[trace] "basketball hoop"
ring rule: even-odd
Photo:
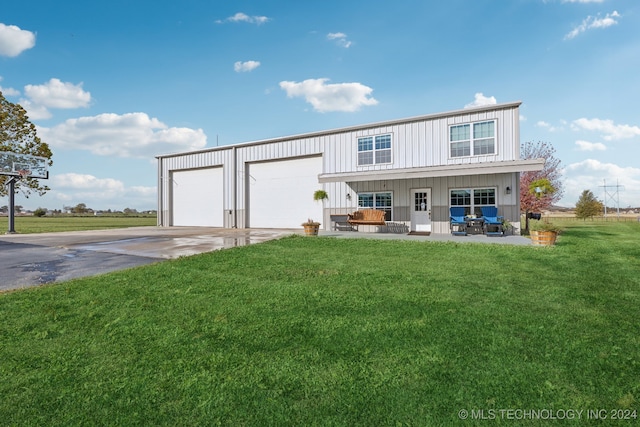
[[[31,171],[26,169],[21,169],[17,171],[20,178],[21,179],[27,178],[30,175]]]

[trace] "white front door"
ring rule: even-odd
[[[431,232],[431,210],[432,206],[431,201],[431,189],[411,189],[411,231],[422,232]]]

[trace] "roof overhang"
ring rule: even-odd
[[[465,164],[413,168],[374,170],[352,172],[321,174],[319,176],[319,183],[338,182],[354,182],[403,179],[445,177],[496,174],[517,172],[536,171],[542,170],[546,161],[542,159],[535,159]]]

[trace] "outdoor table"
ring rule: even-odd
[[[483,234],[484,230],[484,220],[481,218],[466,218],[467,228],[467,233],[470,234]]]

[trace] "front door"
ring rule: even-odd
[[[411,192],[412,207],[411,205],[411,231],[422,232],[431,232],[431,189],[413,189]]]

